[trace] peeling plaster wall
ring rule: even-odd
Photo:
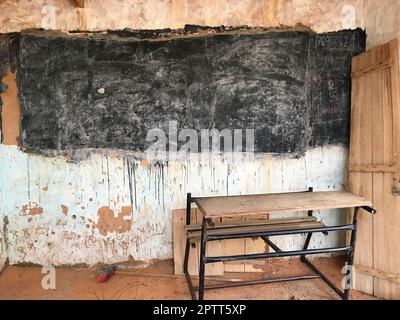
[[[172,257],[172,228],[171,209],[185,207],[185,192],[190,191],[197,196],[305,190],[310,185],[319,190],[342,190],[347,184],[347,148],[340,146],[319,147],[308,150],[302,158],[294,159],[265,155],[250,162],[231,163],[212,158],[202,164],[195,160],[154,166],[137,160],[128,155],[122,156],[110,151],[92,153],[89,158],[80,162],[71,162],[60,156],[51,158],[25,153],[16,146],[0,145],[0,271],[8,255],[11,264],[30,262],[44,265],[48,264],[109,263],[128,260],[130,256],[137,260],[164,259]],[[75,8],[68,0],[0,0],[0,32],[11,32],[29,28],[59,29],[65,31],[78,29],[82,30],[178,28],[185,24],[270,26],[303,24],[319,32],[335,31],[345,28],[364,27],[364,0],[247,0],[243,1],[221,0],[150,0],[146,1],[110,0],[87,0],[87,9]],[[327,237],[320,235],[314,239],[313,246],[320,244],[333,245],[343,242],[344,237],[331,234]],[[339,223],[345,217],[339,211],[316,213],[327,224]],[[278,245],[287,248],[299,248],[294,238],[278,239]],[[5,215],[9,221],[6,234],[2,233]],[[131,196],[136,197],[137,205],[132,206]],[[126,230],[126,221],[132,221],[130,230]],[[104,236],[106,229],[113,230]]]
[[[215,26],[223,25],[234,26],[248,25],[253,26],[276,26],[281,25],[294,26],[298,23],[311,27],[315,32],[324,32],[363,26],[363,0],[216,0],[85,0],[86,8],[75,8],[71,0],[3,0],[0,4],[0,32],[10,32],[30,28],[60,29],[64,31],[73,30],[98,30],[131,28],[136,29],[179,28],[187,24],[193,24]],[[375,2],[381,1],[369,0]]]
[[[346,174],[347,150],[343,147],[323,147],[310,150],[301,159],[290,159],[265,155],[260,159],[231,162],[215,158],[200,162],[196,160],[172,161],[164,164],[150,165],[146,162],[141,162],[128,155],[122,156],[110,152],[92,153],[88,159],[76,163],[68,162],[62,158],[50,158],[21,152],[17,147],[0,146],[0,165],[2,169],[0,179],[0,212],[7,212],[9,223],[7,227],[8,237],[8,254],[11,265],[26,262],[57,265],[82,263],[93,264],[97,262],[110,263],[128,260],[130,256],[136,260],[164,259],[172,257],[172,226],[171,211],[175,208],[185,208],[185,192],[189,191],[198,196],[290,191],[304,190],[311,185],[318,190],[341,190],[347,182]],[[315,214],[327,223],[339,223],[344,217],[344,213],[323,211]],[[327,237],[321,235],[314,238],[312,245],[334,245],[344,240],[332,234]],[[110,209],[117,215],[124,207],[127,214],[121,219],[104,218],[106,228],[99,227],[101,216]],[[277,240],[279,246],[300,249],[295,237]],[[123,228],[124,221],[132,222],[129,230]]]

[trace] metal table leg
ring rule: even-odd
[[[207,226],[208,222],[206,218],[203,217],[202,227],[201,238],[200,257],[199,276],[199,300],[204,300],[205,282],[205,275],[206,255],[207,233]]]
[[[349,252],[348,259],[346,275],[346,281],[350,276],[350,283],[346,283],[346,287],[344,291],[343,300],[349,300],[350,288],[352,281],[353,273],[353,269],[354,257],[356,243],[357,229],[358,219],[359,207],[358,207],[354,209],[353,222],[354,228],[351,233],[351,236],[350,245],[353,249],[353,250]]]

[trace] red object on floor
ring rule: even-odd
[[[98,276],[96,281],[98,284],[101,283],[107,282],[115,273],[115,266],[110,266],[112,267],[106,267],[101,270],[101,274]]]

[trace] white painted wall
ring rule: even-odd
[[[194,160],[170,162],[163,165],[148,165],[129,156],[121,156],[111,152],[94,152],[85,160],[75,163],[69,162],[63,157],[52,158],[24,153],[14,146],[1,145],[0,150],[0,212],[5,213],[9,220],[6,237],[10,264],[29,262],[44,265],[69,265],[81,263],[94,264],[98,262],[113,263],[128,260],[130,255],[136,260],[166,259],[172,257],[172,209],[185,207],[186,192],[190,191],[195,196],[257,193],[306,190],[311,185],[317,190],[342,190],[347,183],[347,148],[336,146],[309,150],[303,158],[295,159],[265,155],[251,161],[243,160],[234,163],[213,158],[200,162]],[[122,234],[112,233],[102,236],[94,225],[98,222],[98,208],[108,206],[118,212],[122,206],[129,206],[131,202],[130,182],[132,186],[133,209],[131,230]],[[317,212],[317,216],[329,224],[338,223],[344,215],[337,212]],[[326,237],[322,235],[315,238],[314,244],[335,245],[343,241],[343,237],[339,238],[333,235]],[[299,248],[299,244],[292,239],[279,239],[278,244],[285,248]],[[22,207],[29,205],[43,207],[43,213],[31,216]],[[62,214],[61,205],[68,206],[68,215]],[[136,172],[129,177],[127,162]]]
[[[5,216],[2,210],[0,212],[0,273],[4,267],[7,260],[8,255],[7,251],[5,238],[6,234],[5,229],[5,223],[4,218]]]

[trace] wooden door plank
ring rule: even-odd
[[[400,199],[398,191],[400,188],[400,173],[384,173],[380,174],[374,174],[374,196],[380,208],[380,214],[375,217],[373,222],[374,234],[374,269],[396,274],[400,268],[400,256],[393,252],[400,252]],[[382,98],[384,113],[388,118],[384,118],[384,133],[386,140],[383,141],[385,162],[388,157],[392,157],[393,161],[397,163],[399,170],[399,136],[400,128],[399,117],[400,113],[399,108],[399,79],[398,72],[399,68],[398,57],[398,42],[396,40],[390,42],[385,48],[386,52],[392,59],[391,68],[382,74],[383,93]],[[374,277],[374,294],[385,299],[400,299],[400,283],[379,277]],[[389,126],[391,131],[387,131]]]
[[[386,85],[389,87],[390,86],[392,111],[393,117],[393,132],[394,160],[398,166],[398,172],[400,172],[400,83],[398,70],[400,70],[398,40],[394,40],[389,43],[389,45],[387,49],[390,53],[390,57],[392,57],[393,61],[391,68],[390,79],[390,84]]]
[[[372,66],[357,71],[352,73],[352,78],[353,80],[363,76],[366,74],[377,71],[380,71],[387,68],[391,68],[390,67],[393,62],[393,60],[391,59],[387,59],[386,61],[382,61]]]
[[[353,265],[357,271],[357,272],[374,277],[385,280],[390,281],[392,281],[400,284],[400,273],[392,273],[384,271],[383,271],[373,268],[366,267],[358,264]]]
[[[400,267],[400,255],[394,253],[400,251],[400,165],[399,161],[400,151],[400,116],[398,41],[394,40],[388,44],[373,49],[353,59],[352,71],[353,75],[352,109],[350,155],[350,187],[352,192],[372,199],[378,214],[373,217],[361,213],[360,217],[355,258],[356,267],[354,287],[358,290],[388,299],[400,299],[400,284],[398,278]],[[369,142],[372,142],[372,157],[370,159]],[[371,116],[364,113],[371,107]],[[368,135],[368,130],[372,130],[372,136]]]
[[[374,264],[372,268],[394,274],[399,273],[400,267],[400,255],[395,253],[400,252],[400,216],[399,212],[400,204],[400,196],[393,192],[393,187],[400,185],[400,174],[374,174],[374,196],[381,214],[374,216],[373,235],[374,233]],[[374,278],[374,294],[383,298],[400,299],[400,284],[398,283],[379,278]]]
[[[371,135],[372,139],[372,165],[385,165],[383,156],[384,148],[383,144],[384,140],[383,135],[384,131],[383,126],[383,96],[382,71],[376,71],[369,74],[371,81],[371,119],[368,119],[372,133]]]
[[[373,243],[372,239],[373,225],[372,216],[361,213],[359,216],[358,225],[358,229],[355,253],[355,262],[358,264],[373,268]],[[356,194],[372,199],[372,173],[364,173],[350,172],[350,190]],[[373,277],[363,274],[355,272],[354,275],[354,283],[353,285],[354,289],[373,295]]]
[[[361,137],[361,124],[359,120],[361,117],[362,107],[361,105],[363,97],[360,93],[362,84],[363,86],[362,80],[358,79],[352,81],[352,95],[351,102],[352,100],[350,123],[350,142],[349,159],[349,163],[350,171],[354,171],[352,169],[353,166],[364,166],[360,163],[361,153],[360,143]],[[356,61],[353,57],[353,68],[355,68]],[[365,165],[370,165],[369,163]]]
[[[359,143],[360,147],[359,154],[359,164],[373,164],[373,127],[372,104],[372,91],[371,89],[373,81],[373,77],[369,74],[364,77],[364,85],[360,85],[360,93],[363,97],[361,101],[362,101],[361,109],[360,128],[360,139]]]
[[[396,147],[394,127],[394,112],[393,107],[390,80],[391,82],[391,69],[388,69],[380,73],[381,78],[380,81],[382,85],[381,89],[382,117],[382,146],[383,146],[381,163],[388,165],[391,165],[396,168]]]
[[[365,172],[369,173],[374,172],[379,172],[383,173],[386,172],[393,173],[398,172],[398,167],[396,163],[389,165],[374,164],[370,165],[350,165],[349,167],[349,171],[352,172]]]
[[[351,120],[350,159],[350,170],[354,169],[355,166],[369,166],[373,165],[372,152],[372,130],[371,87],[372,83],[370,74],[365,74],[361,77],[358,77],[353,80]],[[356,245],[355,260],[358,263],[369,267],[373,267],[373,254],[372,250],[373,246],[372,238],[370,236],[372,233],[372,217],[361,214],[359,217],[359,227]],[[349,183],[351,192],[355,194],[367,197],[372,200],[372,173],[363,173],[350,171]],[[373,294],[373,277],[363,274],[355,272],[353,286],[355,289],[366,293]],[[367,52],[353,59],[353,73],[361,69],[365,69],[370,65],[371,57],[371,52]]]

